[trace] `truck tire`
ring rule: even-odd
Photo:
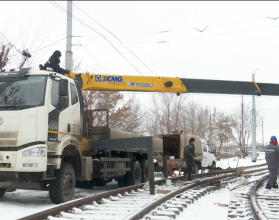
[[[144,183],[149,181],[148,174],[148,160],[145,159],[141,161],[141,167],[142,177],[142,181],[140,182]]]
[[[216,165],[215,161],[213,161],[212,166],[211,168],[214,169],[216,169]]]
[[[118,186],[120,188],[122,188],[127,186],[126,177],[125,179],[126,175],[122,177],[117,178]]]
[[[108,181],[104,179],[100,178],[97,178],[95,181],[95,185],[99,187],[102,187],[106,186]]]
[[[198,163],[195,163],[194,166],[194,174],[198,174],[199,172],[200,167]]]
[[[140,163],[137,161],[133,161],[132,164],[131,171],[129,171],[126,173],[126,177],[125,178],[128,186],[140,184],[142,179],[142,173]]]
[[[93,180],[89,181],[85,181],[87,180],[83,181],[78,181],[79,183],[79,188],[88,189],[90,189],[94,188],[94,181]]]
[[[5,194],[7,189],[5,188],[0,188],[0,198],[2,198]]]
[[[107,181],[107,183],[111,182],[115,179],[112,178],[109,178]]]
[[[68,163],[62,163],[61,168],[57,170],[54,171],[56,179],[51,181],[50,183],[49,190],[49,196],[52,203],[57,204],[63,203],[71,200],[74,193],[75,187],[75,173],[72,165]]]

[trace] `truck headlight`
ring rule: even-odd
[[[38,148],[34,148],[24,151],[22,154],[23,157],[45,157],[46,153],[46,151],[45,147],[36,147]]]

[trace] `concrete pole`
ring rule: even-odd
[[[263,124],[263,117],[262,119],[262,148],[264,148],[264,137]]]
[[[256,157],[256,123],[255,106],[255,95],[253,95],[252,98],[252,162],[256,162],[257,158]],[[255,71],[252,75],[252,81],[255,81]]]
[[[153,152],[154,141],[153,137],[150,137],[150,143],[148,147],[147,145],[148,161],[148,177],[149,181],[150,195],[155,195],[155,190],[154,173],[154,157],[153,159],[154,150]]]
[[[70,1],[68,0],[67,3],[67,37],[66,45],[65,60],[65,67],[67,70],[71,70],[72,68],[72,61],[73,57],[72,46],[72,1]]]
[[[241,105],[242,109],[242,116],[241,121],[242,119],[241,126],[242,126],[241,133],[241,148],[242,156],[245,157],[245,151],[244,140],[245,142],[244,137],[244,107],[243,98],[243,94],[242,96],[242,107]]]

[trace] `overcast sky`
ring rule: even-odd
[[[106,1],[74,1],[73,13],[83,24],[73,19],[73,35],[78,37],[73,38],[73,44],[80,44],[84,46],[73,46],[74,59],[82,62],[81,71],[129,75],[140,75],[104,38],[97,34],[93,30],[100,32],[145,76],[172,76],[190,78],[251,81],[252,74],[256,69],[256,82],[279,83],[279,20],[269,19],[279,17],[279,1],[253,1],[224,1],[208,2],[197,1],[163,2],[139,1],[112,2]],[[43,1],[21,2],[9,1],[0,1],[0,30],[15,45],[17,49],[28,48],[34,58],[32,64],[36,68],[47,60],[54,50],[59,49],[64,54],[66,47],[66,13],[60,10],[59,6],[66,10],[68,2],[60,1],[54,2]],[[261,105],[264,122],[264,137],[266,142],[273,135],[279,136],[279,99],[275,97],[264,97],[256,98],[256,106]],[[223,95],[188,95],[189,98],[193,98],[202,103],[222,109],[227,112],[231,111],[241,104],[241,96]],[[114,34],[153,71],[151,71],[140,62],[122,45],[112,36],[81,11],[86,13]],[[141,99],[143,105],[148,106],[147,101],[151,99],[151,94],[147,93],[138,95]],[[257,140],[261,143],[261,129],[257,130]],[[251,97],[247,95],[244,99],[247,103],[251,101]],[[208,26],[209,27],[201,33],[193,28],[201,30]]]

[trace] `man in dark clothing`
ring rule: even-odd
[[[268,181],[266,185],[266,189],[277,188],[278,188],[278,184],[275,182],[277,181],[278,167],[279,147],[276,145],[278,144],[277,139],[275,136],[272,136],[270,140],[270,144],[265,148],[265,157],[268,167],[270,175]]]
[[[188,180],[188,181],[192,181],[191,178],[192,171],[193,167],[194,160],[195,146],[194,147],[195,140],[194,138],[190,138],[189,144],[186,145],[184,149],[184,158],[186,162],[186,167],[187,165],[186,169]]]
[[[64,70],[66,69],[60,68],[59,62],[60,64],[60,59],[62,55],[60,51],[58,50],[56,50],[46,63],[44,64],[44,68],[46,71],[47,67],[48,67],[52,68],[54,72],[59,73],[63,75],[70,72],[69,70]]]

